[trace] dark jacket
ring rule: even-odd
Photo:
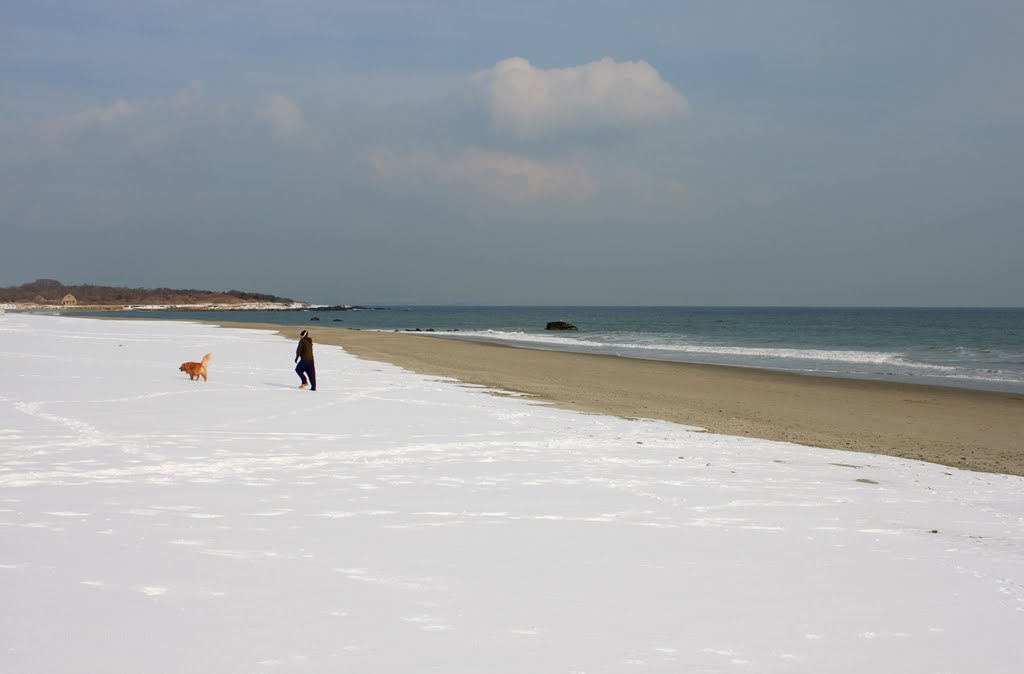
[[[301,360],[314,360],[313,351],[313,340],[308,336],[300,338],[296,352],[296,357]]]

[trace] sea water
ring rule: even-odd
[[[1024,393],[1024,309],[876,308],[601,307],[484,307],[398,306],[348,310],[188,312],[176,311],[118,312],[114,315],[185,320],[220,320],[395,331],[433,331],[432,336],[487,341],[532,348],[606,354],[637,358],[753,367],[814,375],[897,381]],[[578,327],[575,331],[549,331],[544,328],[549,321],[565,321]]]

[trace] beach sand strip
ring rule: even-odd
[[[651,418],[703,428],[709,432],[916,459],[970,470],[1024,475],[1024,399],[1022,395],[933,386],[812,376],[740,367],[681,363],[531,349],[418,334],[315,327],[308,327],[316,343],[338,345],[359,358],[390,363],[418,373],[453,378],[466,383],[517,393],[573,410],[631,418]],[[302,327],[217,321],[223,327],[270,329],[295,340]],[[318,373],[322,387],[344,387],[327,372]]]

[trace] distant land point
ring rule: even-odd
[[[40,279],[18,286],[0,288],[0,306],[14,310],[186,310],[191,311],[214,310],[300,310],[314,307],[308,303],[267,294],[235,290],[217,291],[190,289],[114,287],[88,284],[69,285],[53,279]],[[348,305],[338,305],[339,309]]]

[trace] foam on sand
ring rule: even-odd
[[[1024,653],[1024,477],[962,471],[920,462],[703,433],[682,425],[573,413],[352,357],[337,347],[317,345],[318,392],[299,391],[292,367],[295,343],[268,332],[169,322],[113,321],[7,314],[0,323],[0,608],[0,671],[410,672],[645,671],[1012,672]],[[192,382],[176,368],[208,351],[217,355],[208,382]]]

